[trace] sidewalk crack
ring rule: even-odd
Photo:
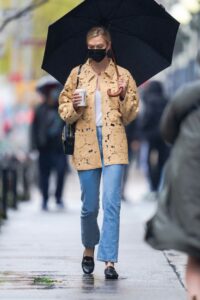
[[[176,266],[170,259],[165,251],[163,251],[163,254],[169,265],[172,269],[176,276],[182,287],[186,290],[186,287],[182,279],[180,274],[177,269]]]

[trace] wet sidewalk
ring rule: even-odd
[[[177,266],[182,266],[184,258],[173,253],[166,253],[154,251],[143,242],[144,222],[153,212],[155,204],[151,202],[137,201],[143,187],[138,177],[127,187],[127,194],[132,196],[131,201],[122,205],[119,262],[116,267],[120,275],[119,281],[106,281],[103,274],[104,266],[102,262],[96,262],[94,276],[83,275],[80,264],[83,251],[80,240],[80,228],[79,212],[80,208],[79,195],[79,189],[77,177],[72,175],[66,185],[66,211],[59,211],[55,206],[52,198],[49,213],[40,211],[40,197],[37,190],[33,190],[31,201],[20,205],[18,212],[10,212],[8,221],[1,227],[0,238],[0,300],[10,299],[17,300],[47,299],[91,300],[108,300],[112,299],[137,300],[182,300],[186,299],[181,276],[176,266],[177,260],[181,261]],[[98,222],[101,224],[101,214]]]

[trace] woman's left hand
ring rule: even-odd
[[[122,91],[120,95],[121,98],[124,99],[126,95],[128,84],[128,82],[121,77],[119,77],[118,82],[118,87],[123,89],[122,90]]]

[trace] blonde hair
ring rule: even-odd
[[[99,36],[102,36],[104,39],[108,44],[111,43],[111,37],[110,33],[106,28],[102,27],[94,27],[90,29],[87,34],[86,39],[87,42],[92,38]]]

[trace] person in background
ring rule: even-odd
[[[61,136],[64,123],[60,118],[58,112],[58,100],[59,94],[61,90],[60,84],[56,81],[50,76],[45,76],[38,82],[37,86],[37,90],[41,95],[44,101],[36,108],[32,128],[32,136],[33,148],[38,150],[39,154],[39,169],[40,187],[43,199],[42,200],[42,210],[48,210],[49,186],[49,179],[52,172],[56,173],[56,188],[55,193],[56,203],[58,207],[63,208],[64,206],[62,197],[64,181],[67,169],[67,161],[63,151]]]
[[[164,139],[167,143],[173,145],[170,156],[164,169],[163,185],[158,195],[159,204],[158,209],[154,217],[147,223],[146,240],[150,245],[157,249],[162,250],[173,249],[184,252],[188,255],[188,259],[186,269],[186,281],[189,300],[200,300],[200,185],[199,183],[200,169],[200,80],[186,85],[178,91],[165,109],[161,122],[161,132]],[[199,62],[200,60],[200,52],[199,54]]]
[[[158,81],[150,81],[145,88],[143,92],[143,112],[141,115],[139,120],[142,139],[146,142],[147,146],[147,152],[146,156],[147,164],[147,176],[149,183],[151,192],[156,194],[158,190],[163,168],[164,165],[169,155],[169,148],[164,142],[161,136],[159,126],[160,120],[164,110],[168,102],[168,100],[164,94],[163,87],[162,83]]]

